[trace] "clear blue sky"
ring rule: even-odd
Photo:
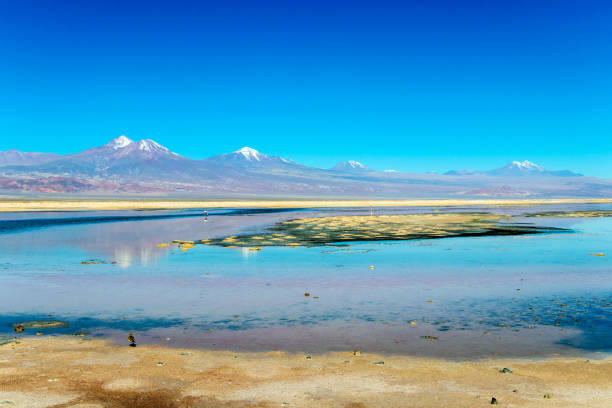
[[[376,169],[419,171],[498,167],[511,160],[528,159],[551,169],[569,168],[590,175],[612,177],[612,1],[367,1],[244,1],[56,1],[0,0],[0,148],[71,153],[104,143],[122,133],[133,139],[151,138],[188,157],[200,158],[249,146],[268,154],[286,156],[308,165],[328,167],[341,160],[356,159]]]

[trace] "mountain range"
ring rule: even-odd
[[[66,193],[100,195],[126,195],[143,194],[163,196],[172,195],[190,196],[217,195],[251,197],[259,193],[269,196],[369,197],[494,196],[546,196],[591,197],[612,196],[612,180],[584,176],[568,170],[551,171],[529,161],[514,161],[505,166],[488,171],[454,170],[442,174],[430,173],[406,173],[390,170],[376,171],[354,160],[342,162],[327,170],[303,165],[287,158],[266,155],[248,147],[200,160],[191,159],[178,154],[150,139],[134,141],[123,135],[104,145],[73,154],[63,155],[52,153],[22,152],[15,150],[0,152],[0,191],[6,193]]]

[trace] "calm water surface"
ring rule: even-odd
[[[310,216],[369,214],[370,208],[347,209],[243,210],[211,210],[205,223],[199,210],[169,211],[10,213],[0,215],[0,334],[13,334],[12,323],[53,318],[70,322],[67,329],[41,330],[46,334],[85,332],[126,343],[127,332],[134,332],[139,344],[153,343],[214,349],[255,350],[280,349],[312,353],[334,350],[353,350],[465,358],[499,355],[537,357],[555,353],[599,356],[612,350],[612,218],[522,218],[518,221],[573,229],[572,233],[493,237],[469,237],[296,248],[266,247],[260,252],[200,245],[186,252],[174,247],[157,248],[157,244],[177,239],[189,240],[260,231],[281,220]],[[612,209],[610,205],[529,207],[437,209],[441,211],[488,211],[518,215],[534,211]],[[431,212],[432,208],[391,208],[374,210],[375,214]],[[104,263],[84,265],[89,259]],[[37,330],[26,330],[25,335],[34,335]]]

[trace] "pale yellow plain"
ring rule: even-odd
[[[0,211],[51,211],[70,210],[74,211],[103,210],[163,209],[206,208],[296,208],[323,207],[385,207],[400,206],[413,207],[418,206],[437,207],[460,206],[520,206],[556,204],[589,203],[612,203],[612,198],[593,198],[590,199],[455,199],[371,200],[177,200],[156,200],[80,199],[16,200],[8,199],[0,201]]]

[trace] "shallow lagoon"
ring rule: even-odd
[[[469,237],[294,248],[267,247],[260,251],[199,245],[185,252],[174,246],[160,248],[156,245],[176,239],[192,240],[258,232],[280,220],[309,216],[369,214],[370,208],[278,211],[211,210],[205,223],[199,211],[128,211],[64,213],[6,213],[0,219],[0,333],[11,334],[13,322],[52,318],[69,321],[68,329],[41,330],[46,334],[87,332],[92,336],[106,336],[124,343],[130,330],[135,333],[138,342],[217,349],[254,350],[282,349],[315,353],[330,350],[355,350],[464,358],[498,355],[539,356],[554,354],[591,354],[612,351],[612,270],[609,256],[594,256],[589,253],[612,253],[612,218],[522,218],[518,221],[574,229],[574,233],[486,237]],[[610,205],[574,205],[570,206],[511,207],[476,210],[518,215],[536,211],[610,209]],[[430,212],[431,208],[376,208],[375,214]],[[439,208],[439,212],[471,211],[475,208]],[[100,264],[81,264],[90,260],[105,262]]]

